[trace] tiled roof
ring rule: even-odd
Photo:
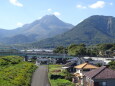
[[[85,73],[85,77],[86,76],[90,78],[97,79],[115,79],[115,71],[105,67],[106,66],[102,66],[102,67],[95,69],[91,71]]]
[[[88,63],[85,63],[75,66],[75,68],[80,69],[92,69],[99,68],[95,66]]]

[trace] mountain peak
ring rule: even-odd
[[[45,16],[40,19],[33,22],[29,24],[27,24],[22,27],[9,31],[5,32],[7,31],[0,30],[0,42],[4,43],[14,44],[17,43],[24,43],[31,42],[44,39],[47,38],[49,38],[65,32],[72,28],[73,26],[73,25],[66,23],[65,23],[59,19],[54,15],[47,15]],[[3,41],[4,38],[4,42]],[[24,40],[25,38],[25,42]]]
[[[52,24],[53,25],[64,26],[68,24],[64,22],[54,15],[47,15],[45,16],[44,16],[39,20],[40,24],[51,25]],[[72,24],[71,26],[73,26]]]
[[[45,16],[44,16],[39,20],[43,23],[47,23],[58,22],[63,22],[61,20],[54,15],[47,15]]]
[[[53,15],[46,15],[41,18],[58,18],[56,16],[52,14]]]
[[[89,17],[90,18],[115,18],[113,16],[109,16],[99,15],[94,15]]]
[[[58,45],[56,44],[64,46],[74,43],[79,44],[79,43],[83,43],[87,45],[102,43],[115,43],[115,18],[110,16],[94,15],[90,17],[89,17],[74,27],[72,27],[74,28],[64,33],[59,35],[52,38],[46,39],[42,41],[37,42],[33,45],[37,45],[37,47],[52,47],[51,46],[56,47]],[[52,45],[50,46],[48,45]]]

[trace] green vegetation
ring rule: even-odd
[[[62,46],[58,46],[60,47],[56,47],[56,50],[55,48],[53,52],[56,53],[62,54],[66,53],[67,55],[67,48],[66,48]]]
[[[72,45],[68,46],[68,54],[74,56],[78,56],[79,54],[79,56],[87,54],[86,53],[86,49],[84,44],[76,45],[78,44],[70,44]]]
[[[0,60],[0,66],[9,65],[13,64],[17,64],[21,62],[22,62],[23,58],[18,56],[4,56],[6,57],[1,57]]]
[[[78,56],[82,55],[85,55],[86,53],[86,48],[84,44],[78,44],[80,45],[76,44],[70,44],[69,46],[65,48],[62,46],[60,46],[54,49],[54,53],[59,53],[63,54],[63,53],[73,56],[75,56],[80,55]]]
[[[73,75],[69,75],[71,74],[64,70],[61,70],[61,65],[49,65],[49,75],[51,86],[74,86],[74,85],[71,81],[72,77],[71,76]]]
[[[64,79],[57,79],[55,80],[51,80],[52,86],[74,86],[74,84],[68,80]]]
[[[64,53],[72,56],[103,56],[110,57],[115,55],[114,51],[115,49],[115,44],[114,43],[112,44],[100,44],[89,46],[87,46],[83,44],[70,44],[70,45],[66,47],[60,46],[54,49],[54,53],[62,53],[66,52]]]
[[[110,68],[115,70],[115,61],[111,61],[110,63],[109,61],[109,66]]]
[[[4,57],[0,57],[0,86],[30,86],[30,82],[31,80],[32,74],[37,67],[33,64],[28,62],[23,62],[23,58],[18,56],[6,56]]]

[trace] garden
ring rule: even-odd
[[[61,67],[63,66],[59,65],[49,65],[49,80],[51,84],[51,86],[74,86],[74,84],[72,82],[72,75],[68,72],[66,70],[62,70]]]

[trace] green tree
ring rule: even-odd
[[[74,44],[70,44],[72,45],[68,46],[68,54],[74,56],[80,55],[81,56],[86,54],[86,50],[85,45],[81,44],[80,45]]]
[[[115,70],[115,61],[111,61],[110,63],[109,61],[109,66],[110,68]]]
[[[56,50],[55,48],[53,52],[56,53],[60,53],[61,54],[65,53],[66,54],[67,53],[67,49],[65,47],[61,46],[57,47]]]

